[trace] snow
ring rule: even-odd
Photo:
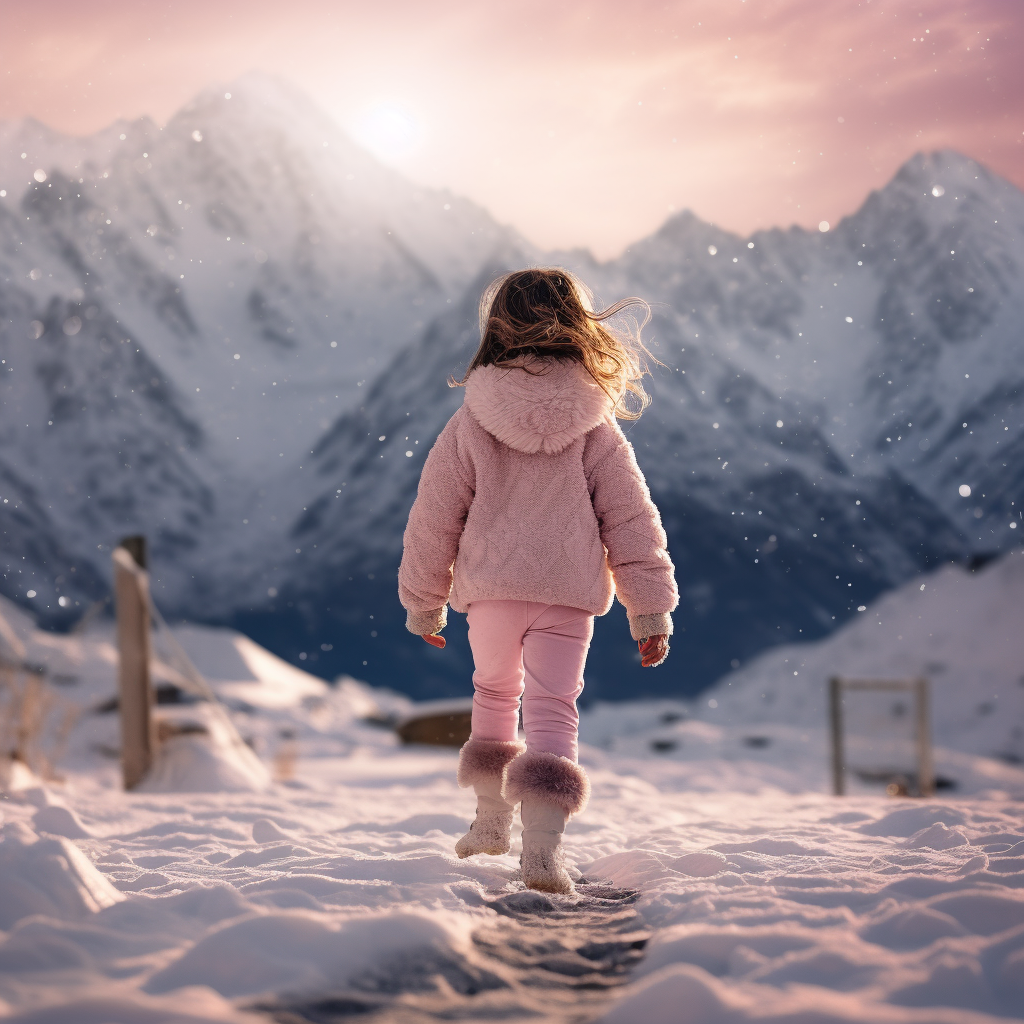
[[[77,811],[94,837],[75,840],[92,875],[117,893],[118,902],[90,910],[81,894],[87,883],[55,873],[2,924],[8,933],[0,949],[0,995],[17,1014],[49,1005],[63,1006],[64,1019],[86,1019],[87,1008],[117,992],[120,1021],[175,1020],[160,1016],[153,997],[207,990],[209,1019],[233,1020],[240,1009],[280,998],[373,997],[386,990],[416,1003],[425,993],[402,980],[420,964],[455,963],[465,971],[501,968],[471,943],[472,934],[493,924],[497,900],[517,891],[515,856],[458,862],[451,847],[471,816],[471,799],[454,787],[454,752],[398,749],[379,732],[356,756],[308,758],[294,785],[263,794],[125,795],[82,775],[69,781]],[[947,1007],[968,1007],[982,1020],[1019,1014],[1019,980],[1013,965],[1024,944],[1022,804],[996,796],[913,805],[910,817],[881,797],[832,798],[819,794],[662,792],[628,766],[591,767],[596,793],[591,809],[570,829],[569,854],[586,875],[641,892],[635,908],[652,935],[642,961],[606,1016],[609,1021],[782,1020],[826,1009],[839,1020],[954,1020]],[[28,862],[13,860],[9,830],[3,843],[2,877],[29,887]],[[530,1002],[514,978],[503,995],[512,1007]],[[20,824],[30,808],[9,800],[4,817]],[[678,1017],[684,991],[696,1017]],[[926,841],[949,832],[963,838],[955,843]],[[473,996],[449,996],[468,1012]],[[511,928],[503,941],[514,944],[520,930]]]
[[[175,636],[191,661],[203,676],[212,683],[221,699],[245,702],[259,708],[285,708],[305,700],[316,700],[327,694],[327,686],[322,680],[292,666],[236,631],[183,624],[174,630]]]
[[[215,716],[205,715],[202,722],[189,723],[202,726],[203,732],[187,732],[169,737],[160,744],[153,766],[136,789],[143,792],[257,792],[265,788],[269,781],[269,773],[237,737],[228,733]]]
[[[891,799],[864,783],[845,799],[829,796],[824,726],[809,683],[789,677],[778,720],[746,720],[745,693],[775,677],[770,655],[717,687],[717,710],[670,700],[598,705],[583,713],[581,757],[593,780],[593,802],[567,830],[568,856],[580,874],[576,899],[525,893],[517,876],[518,835],[508,856],[457,860],[453,844],[472,819],[473,797],[455,786],[455,750],[401,746],[386,723],[413,713],[408,700],[346,679],[333,688],[279,661],[231,630],[175,626],[177,638],[225,701],[237,729],[270,766],[278,763],[282,731],[294,750],[291,771],[249,786],[221,774],[230,737],[186,732],[169,739],[153,791],[121,792],[117,765],[101,748],[117,742],[112,715],[96,711],[116,690],[108,624],[99,621],[76,637],[39,633],[23,618],[11,624],[29,656],[78,680],[60,687],[83,708],[66,749],[49,778],[7,792],[0,805],[0,1014],[10,1021],[158,1024],[186,1021],[320,1020],[357,1012],[389,1019],[485,1019],[715,1024],[877,1021],[912,1024],[1024,1020],[1024,770],[978,753],[981,732],[952,711],[937,763],[957,775],[958,789],[931,800]],[[863,614],[912,624],[931,590],[936,627],[971,629],[970,611],[988,619],[969,661],[982,678],[999,678],[1014,652],[992,612],[1002,601],[1019,608],[1017,555],[972,574],[942,570],[917,587],[894,592]],[[866,627],[858,620],[822,644],[778,654],[825,662],[853,650],[847,634]],[[159,705],[162,721],[215,723],[210,704]],[[888,654],[932,658],[926,633],[907,630]],[[970,679],[935,690],[936,718]],[[184,677],[159,654],[170,647],[157,632],[157,666],[167,679]],[[986,715],[990,747],[999,745],[1002,727]]]
[[[904,1021],[977,1019],[948,1011],[953,1007],[1017,1018],[1022,1008],[1020,979],[1013,966],[1024,943],[1024,903],[1019,888],[1021,861],[1006,856],[1007,840],[1021,841],[1020,807],[987,801],[957,807],[930,805],[914,808],[917,821],[951,816],[964,821],[969,841],[923,857],[924,846],[887,837],[865,841],[865,836],[893,830],[856,824],[856,817],[872,822],[878,803],[852,803],[843,823],[823,812],[830,802],[803,798],[785,807],[788,828],[778,830],[779,803],[770,800],[758,811],[722,796],[695,809],[696,834],[726,853],[721,873],[704,884],[681,887],[674,873],[672,831],[651,852],[629,854],[613,865],[599,865],[618,883],[644,886],[646,918],[658,928],[635,975],[634,991],[606,1019],[610,1021],[882,1020]],[[707,822],[709,811],[716,816],[739,812],[730,842],[720,842],[721,818]]]
[[[71,921],[81,920],[121,901],[125,898],[83,854],[80,849],[62,837],[41,838],[22,821],[15,820],[3,826],[3,842],[0,846],[0,928],[9,929],[23,918],[40,915]]]

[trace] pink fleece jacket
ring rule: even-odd
[[[399,597],[408,614],[407,628],[415,634],[432,634],[446,625],[446,604],[463,613],[476,599],[519,600],[574,607],[599,615],[608,611],[615,594],[626,607],[633,639],[672,633],[671,614],[679,599],[659,517],[631,447],[615,421],[608,398],[579,363],[555,360],[532,363],[532,368],[486,366],[476,369],[468,379],[464,402],[445,427],[428,455],[404,536],[404,550],[399,575]]]

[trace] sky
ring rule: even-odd
[[[740,234],[771,225],[836,223],[918,151],[953,147],[1024,187],[1024,4],[1017,0],[685,0],[595,0],[591,2],[428,0],[288,0],[144,0],[1,0],[0,13],[0,120],[31,116],[60,131],[84,136],[118,119],[150,115],[162,124],[204,86],[228,83],[252,69],[276,74],[297,84],[356,138],[411,179],[470,197],[544,248],[588,247],[602,258],[612,257],[683,208]]]

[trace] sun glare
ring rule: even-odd
[[[418,120],[406,110],[395,104],[388,103],[375,106],[365,111],[356,121],[353,132],[355,139],[381,159],[387,161],[399,160],[411,154],[421,142],[422,128]]]

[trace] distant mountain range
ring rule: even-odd
[[[990,556],[1024,537],[1024,194],[965,157],[949,152],[918,156],[831,231],[771,230],[740,238],[683,213],[612,262],[598,263],[585,253],[542,253],[465,199],[415,186],[359,149],[304,97],[276,80],[252,76],[199,97],[161,130],[148,120],[119,124],[88,140],[65,139],[30,121],[0,125],[0,561],[2,592],[58,625],[107,592],[110,545],[127,532],[150,536],[156,596],[168,615],[237,625],[278,653],[328,677],[345,672],[422,697],[468,691],[469,659],[459,616],[443,653],[406,634],[394,587],[401,533],[426,451],[462,398],[446,379],[462,372],[476,345],[476,298],[496,272],[531,263],[561,263],[577,270],[606,302],[634,293],[652,302],[653,406],[628,431],[666,521],[682,594],[672,657],[664,669],[641,672],[619,608],[599,624],[587,679],[590,698],[694,692],[770,645],[824,635],[873,597],[939,562]]]

